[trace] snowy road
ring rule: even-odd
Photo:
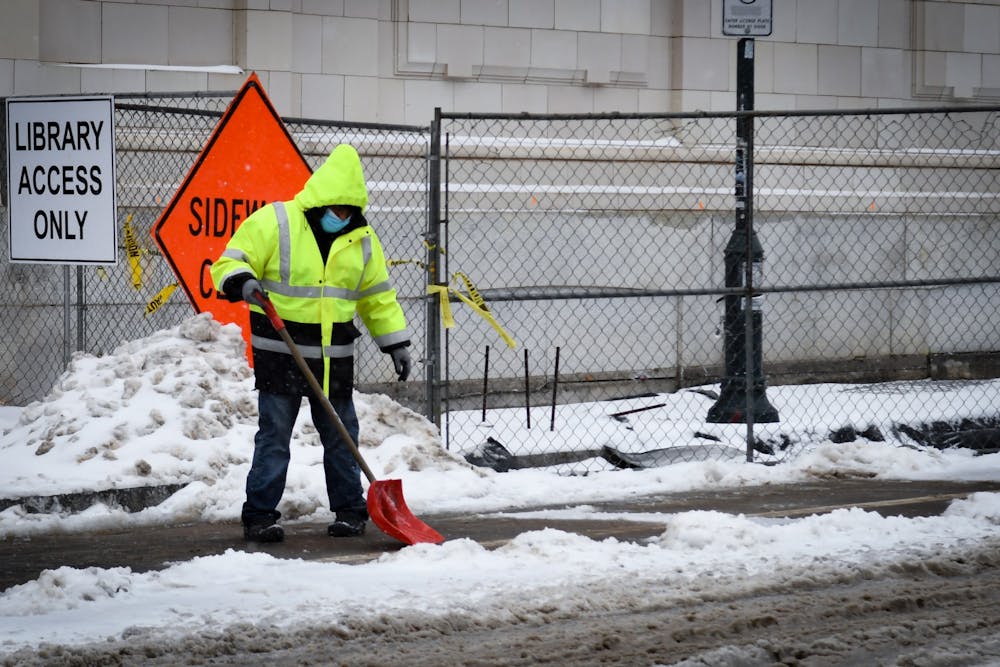
[[[767,581],[736,577],[679,591],[669,576],[659,587],[654,576],[633,585],[614,576],[565,597],[571,603],[565,606],[556,592],[534,600],[513,597],[508,616],[477,620],[462,612],[441,615],[387,614],[290,632],[245,625],[164,642],[158,634],[137,631],[122,640],[81,647],[60,647],[30,655],[11,656],[5,665],[59,665],[82,664],[160,665],[190,664],[255,665],[345,664],[350,665],[582,665],[991,665],[1000,664],[1000,538],[966,552],[850,570],[816,568]]]

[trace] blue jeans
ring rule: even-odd
[[[242,519],[244,524],[272,523],[281,517],[276,508],[284,492],[290,455],[290,439],[301,404],[301,396],[277,394],[260,391],[258,401],[259,419],[253,458],[246,484],[246,501],[243,506]],[[360,467],[332,421],[319,401],[309,396],[309,402],[313,423],[319,434],[324,450],[323,461],[327,494],[331,510],[368,516],[360,478]],[[359,425],[352,398],[331,397],[331,402],[352,438],[357,444]]]

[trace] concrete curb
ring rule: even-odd
[[[99,503],[133,512],[157,505],[179,490],[187,484],[169,484],[164,485],[124,488],[61,494],[47,496],[39,495],[16,498],[0,498],[0,512],[13,506],[20,505],[29,513],[80,512]]]

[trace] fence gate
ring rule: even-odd
[[[987,108],[834,112],[760,112],[653,115],[507,115],[440,113],[430,152],[440,154],[440,202],[432,202],[441,250],[438,284],[483,300],[491,316],[517,343],[511,349],[483,314],[453,299],[455,326],[443,330],[440,399],[442,426],[449,449],[495,467],[553,465],[570,474],[665,462],[721,459],[781,460],[798,449],[824,441],[888,440],[921,446],[944,446],[958,439],[981,448],[998,445],[1000,284],[1000,109]],[[735,293],[762,317],[761,353],[767,398],[778,412],[778,422],[754,425],[749,445],[746,425],[708,422],[724,373],[724,303]],[[726,257],[734,232],[736,117],[754,120],[754,253],[750,270],[753,289],[726,287]]]

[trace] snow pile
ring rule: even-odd
[[[18,419],[3,431],[0,447],[5,463],[2,481],[3,496],[12,499],[35,495],[51,495],[158,485],[189,485],[157,511],[147,513],[168,521],[167,512],[176,512],[173,518],[223,520],[238,518],[244,480],[251,460],[257,423],[256,395],[240,329],[235,325],[220,325],[206,313],[140,340],[125,343],[101,358],[79,353],[47,396],[21,409]],[[443,451],[436,427],[421,416],[380,395],[356,395],[362,451],[385,448],[368,463],[378,472],[396,475],[410,471],[433,469],[443,472],[471,466]],[[292,458],[283,510],[290,517],[309,515],[326,506],[321,444],[304,405],[292,438]],[[18,507],[0,514],[0,534],[4,533],[4,515],[12,512],[25,519]],[[42,517],[27,517],[36,524]]]
[[[6,460],[19,474],[4,481],[5,494],[24,495],[43,490],[62,493],[106,488],[218,480],[229,468],[247,463],[249,449],[231,445],[252,438],[257,410],[252,395],[252,371],[246,363],[240,331],[235,325],[221,326],[205,313],[143,339],[122,344],[107,356],[77,355],[47,397],[24,408],[17,425],[4,433],[0,443]]]

